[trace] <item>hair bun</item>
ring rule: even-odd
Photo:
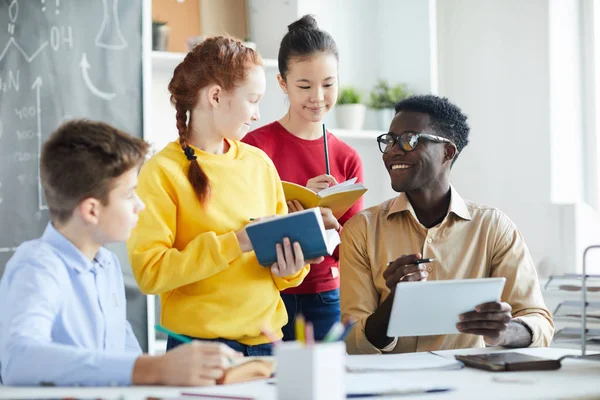
[[[318,25],[316,19],[311,15],[307,14],[298,20],[288,25],[288,31],[290,32],[296,30],[300,30],[305,29],[309,30],[314,29],[318,29]]]

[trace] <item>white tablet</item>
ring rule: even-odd
[[[505,282],[505,278],[493,278],[414,282],[399,283],[396,288],[387,334],[390,337],[420,336],[450,334],[460,333],[455,326],[459,321],[459,315],[465,312],[473,311],[477,305],[488,302],[500,301]]]

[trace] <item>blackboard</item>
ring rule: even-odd
[[[24,241],[40,236],[48,220],[48,211],[39,181],[39,154],[42,143],[59,124],[68,119],[83,117],[110,123],[133,135],[142,137],[142,0],[0,0],[0,265],[2,269],[15,247]]]
[[[21,242],[40,237],[50,217],[39,180],[39,156],[42,143],[54,129],[67,119],[86,118],[107,122],[137,137],[142,137],[142,24],[143,0],[0,0],[0,277],[7,261]],[[145,326],[136,328],[132,320],[140,342],[145,346]],[[127,275],[126,255],[121,246],[116,249]],[[129,284],[128,293],[136,294],[136,288]],[[135,319],[145,319],[145,315],[134,312]],[[129,303],[140,302],[138,297]]]

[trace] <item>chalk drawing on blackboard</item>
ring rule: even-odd
[[[13,0],[10,5],[9,8],[9,17],[8,32],[11,36],[14,35],[15,23],[16,20],[18,15],[18,4],[17,0]]]
[[[15,46],[20,53],[21,53],[28,63],[31,63],[42,50],[48,45],[47,41],[42,44],[31,56],[27,54],[23,48],[17,43],[14,37],[11,37],[3,50],[0,54],[0,62],[8,51],[11,46]]]
[[[82,55],[82,59],[80,63],[81,68],[84,81],[89,90],[96,96],[102,99],[109,101],[116,97],[116,93],[108,93],[100,91],[92,82],[89,76],[88,70],[90,69],[90,65],[87,59],[85,51]]]
[[[111,0],[113,4],[112,10],[109,10],[108,0],[103,0],[103,19],[100,30],[97,35],[95,41],[96,46],[114,50],[120,50],[126,48],[128,45],[122,33],[120,26],[118,12],[118,0]]]

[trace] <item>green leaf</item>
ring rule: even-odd
[[[406,84],[399,84],[391,88],[386,80],[380,79],[374,87],[370,94],[369,107],[376,109],[394,108],[396,103],[412,95],[408,90]]]
[[[354,87],[348,86],[341,89],[338,99],[337,104],[357,104],[361,103],[361,94]]]

